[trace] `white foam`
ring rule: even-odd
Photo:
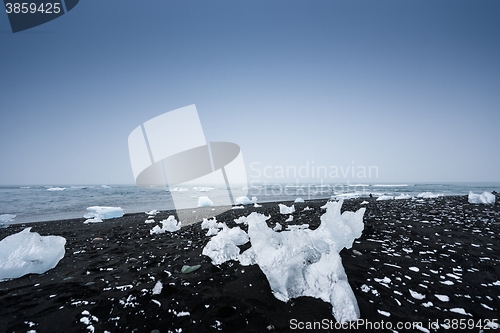
[[[87,208],[88,212],[83,217],[88,219],[83,223],[93,223],[102,222],[102,220],[107,219],[122,217],[123,215],[123,209],[120,207],[93,206]]]
[[[62,191],[66,189],[67,188],[61,187],[50,187],[52,188],[48,188],[47,191]]]
[[[426,199],[432,198],[436,198],[444,195],[442,194],[435,194],[431,192],[423,192],[417,195],[418,198],[428,198]]]
[[[491,193],[486,191],[481,194],[475,194],[471,191],[470,190],[468,197],[468,202],[472,204],[494,204],[496,198],[494,197],[496,196]]]
[[[375,200],[378,201],[389,200],[393,200],[394,198],[393,196],[383,195],[381,196],[380,196]]]
[[[1,214],[0,217],[0,225],[2,225],[4,223],[13,222],[17,215],[13,214]]]
[[[60,260],[64,257],[66,239],[59,236],[41,236],[35,232],[30,232],[31,228],[27,228],[20,232],[9,236],[0,241],[0,281],[3,279],[17,278],[32,273],[41,274],[55,267]]]

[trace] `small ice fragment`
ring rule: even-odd
[[[364,201],[359,204],[363,205],[368,204],[370,203],[368,201]]]
[[[299,197],[295,199],[294,202],[295,203],[304,203],[305,202],[303,198]]]
[[[263,206],[256,203],[254,203],[254,207],[257,208],[259,208]]]
[[[161,293],[163,286],[163,285],[159,280],[155,285],[152,290],[152,294],[155,295],[157,295]]]
[[[392,200],[395,198],[392,196],[383,195],[379,196],[376,200],[377,201]]]
[[[449,302],[449,297],[447,295],[443,295],[437,294],[434,296],[440,300],[440,301],[445,302]]]
[[[281,231],[282,229],[282,225],[280,223],[276,223],[275,227],[273,227],[273,230],[276,231]]]
[[[411,295],[414,299],[421,300],[425,298],[426,296],[410,289],[409,290],[409,291]]]
[[[284,221],[287,222],[292,222],[293,220],[293,215],[289,215],[289,217]]]
[[[197,270],[202,266],[200,265],[195,265],[191,266],[187,265],[183,265],[180,272],[185,274],[193,272]]]
[[[395,200],[403,200],[410,199],[413,197],[407,194],[401,193],[403,194],[401,194],[398,196],[394,197]]]
[[[286,205],[280,204],[279,203],[280,213],[284,215],[289,214],[293,214],[291,213],[295,212],[295,208],[293,204],[291,207],[287,207]]]
[[[471,314],[466,312],[463,308],[452,308],[448,311],[464,315],[472,316]]]
[[[161,221],[162,227],[156,226],[151,229],[150,232],[151,235],[156,234],[162,234],[166,232],[174,232],[180,230],[181,226],[181,222],[178,222],[173,215],[171,215],[165,220]]]
[[[152,210],[148,212],[146,212],[147,215],[154,216],[158,214],[160,212],[157,210]]]
[[[419,272],[420,269],[417,267],[409,267],[409,271],[410,270],[414,272]]]
[[[307,206],[302,210],[305,211],[314,210],[308,206]]]
[[[390,312],[388,312],[380,310],[377,309],[378,313],[379,313],[384,316],[389,317],[391,315]]]
[[[213,204],[212,200],[210,200],[208,196],[200,196],[198,200],[198,207],[209,207],[213,206]]]

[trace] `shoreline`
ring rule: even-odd
[[[41,332],[88,332],[90,324],[99,332],[109,331],[166,332],[180,329],[184,332],[240,331],[247,332],[285,332],[291,330],[292,320],[298,323],[333,321],[330,304],[310,297],[300,297],[285,303],[274,298],[266,278],[257,265],[244,266],[232,261],[215,267],[201,251],[209,239],[198,223],[183,225],[178,232],[150,235],[149,230],[174,211],[161,211],[155,218],[155,224],[145,224],[146,213],[136,213],[98,223],[83,224],[85,218],[16,224],[0,230],[0,239],[28,227],[42,235],[58,235],[66,238],[66,254],[55,268],[39,275],[33,274],[0,283],[0,332],[25,332],[31,329]],[[469,205],[466,196],[445,196],[418,202],[411,200],[370,201],[364,216],[365,227],[362,236],[354,241],[353,248],[341,250],[342,262],[350,285],[357,299],[363,320],[374,322],[420,322],[426,325],[431,321],[451,319],[472,319],[476,322],[497,318],[500,308],[500,210],[498,202],[494,205]],[[319,226],[319,217],[325,212],[320,208],[328,199],[318,199],[295,204],[296,210],[293,223],[285,223],[287,216],[279,214],[279,202],[291,206],[293,201],[264,203],[258,209],[249,204],[243,209],[230,210],[218,216],[216,220],[235,226],[234,219],[254,211],[269,215],[268,226],[309,223],[311,230]],[[342,211],[357,211],[366,198],[345,199]],[[182,265],[201,265],[200,270],[187,274],[181,273]],[[160,294],[153,294],[152,290],[159,280],[164,285]],[[371,332],[363,326],[359,331]],[[312,210],[302,211],[308,205]]]

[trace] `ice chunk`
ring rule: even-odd
[[[376,200],[377,201],[389,200],[393,200],[394,198],[393,196],[381,195],[383,196],[379,196]]]
[[[370,203],[368,201],[364,201],[359,204],[363,205],[368,204]]]
[[[486,191],[481,194],[475,194],[471,191],[470,190],[468,197],[468,202],[472,204],[494,204],[496,199],[494,194],[487,192]]]
[[[299,197],[295,199],[294,202],[295,203],[304,203],[305,202],[304,199],[303,199]]]
[[[181,222],[178,222],[173,215],[171,215],[165,220],[161,221],[162,227],[157,226],[153,227],[154,228],[150,230],[150,234],[162,234],[166,232],[174,232],[180,230],[181,226]]]
[[[363,215],[366,208],[362,208],[355,212],[340,212],[343,201],[325,203],[326,213],[322,215],[320,226],[315,230],[307,229],[275,232],[267,226],[266,216],[254,212],[247,217],[248,231],[252,245],[242,256],[248,261],[252,256],[266,276],[275,297],[283,301],[287,301],[291,298],[302,296],[309,296],[321,299],[332,304],[332,312],[337,321],[342,322],[358,319],[360,314],[356,299],[349,285],[341,260],[339,253],[343,248],[350,248],[355,238],[360,237],[363,229]],[[251,250],[250,254],[244,255]]]
[[[257,208],[261,207],[263,206],[256,203],[254,203],[254,207]]]
[[[423,192],[417,195],[418,198],[436,198],[444,195],[442,194],[435,194],[431,192]]]
[[[273,230],[276,231],[281,231],[282,229],[282,225],[280,223],[276,223],[275,227],[273,227]]]
[[[293,215],[289,215],[289,217],[284,221],[287,222],[292,222],[293,220]]]
[[[31,228],[27,228],[20,232],[9,236],[0,241],[0,281],[3,279],[17,278],[32,273],[41,274],[55,267],[60,260],[64,257],[66,239],[59,236],[40,236],[38,233],[30,232]]]
[[[112,187],[108,185],[101,185],[102,188],[109,189]]]
[[[255,204],[257,201],[257,197],[253,196],[251,201],[247,196],[242,196],[235,199],[235,203],[238,204],[242,205]]]
[[[210,219],[203,218],[203,223],[202,221],[201,228],[204,229],[217,228],[217,221],[216,217],[214,217]]]
[[[293,214],[291,213],[295,212],[295,208],[293,204],[291,207],[287,207],[286,205],[280,204],[279,203],[280,213],[283,214]]]
[[[304,208],[303,211],[314,210],[308,206]]]
[[[83,223],[91,223],[102,222],[102,220],[107,219],[122,217],[123,215],[123,209],[120,207],[113,207],[97,206],[87,207],[88,212],[83,217],[88,219]]]
[[[152,210],[148,212],[145,213],[150,216],[155,216],[160,212],[157,210]]]
[[[222,230],[215,236],[211,238],[211,239],[203,249],[202,254],[209,256],[212,260],[212,264],[219,265],[229,260],[236,260],[241,250],[236,246],[242,245],[248,242],[249,238],[248,234],[238,227],[229,228],[224,224]]]
[[[1,214],[0,217],[0,226],[4,224],[5,223],[13,222],[16,216],[15,214]]]
[[[152,290],[152,294],[155,295],[161,294],[161,292],[163,288],[163,283],[162,285],[161,281],[158,281],[155,285]]]
[[[208,207],[213,206],[213,202],[207,197],[209,196],[200,196],[198,200],[198,207]]]
[[[237,224],[246,224],[246,217],[244,216],[239,217],[238,219],[234,219],[234,222]]]

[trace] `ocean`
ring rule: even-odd
[[[130,213],[143,212],[155,209],[160,210],[168,210],[175,209],[170,192],[177,191],[186,202],[195,203],[194,208],[199,197],[204,196],[214,199],[225,193],[226,187],[195,186],[167,189],[145,189],[132,185],[75,185],[41,186],[0,186],[0,214],[12,214],[17,216],[11,223],[19,223],[48,221],[73,218],[81,218],[87,212],[86,208],[92,206],[113,206],[123,208],[124,213]],[[495,191],[500,192],[500,183],[438,183],[356,184],[262,184],[241,188],[248,191],[247,197],[251,198],[255,196],[261,202],[293,201],[298,197],[308,200],[334,197],[341,198],[363,197],[371,194],[375,196],[407,194],[413,196],[426,192],[443,195],[466,195],[471,191],[478,193]]]

